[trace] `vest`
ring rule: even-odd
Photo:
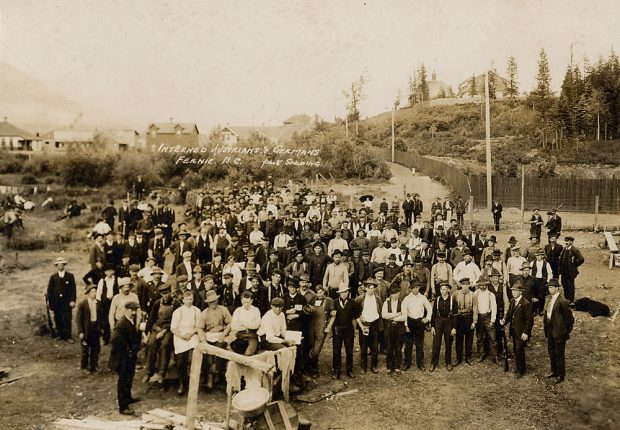
[[[449,318],[453,316],[453,298],[450,294],[449,299],[450,305],[450,309],[448,317]],[[437,305],[436,305],[438,310],[439,310],[439,301],[441,297],[440,295],[436,300]],[[440,317],[439,313],[438,311],[438,317],[439,315]]]
[[[545,281],[547,280],[548,276],[547,266],[547,262],[543,260],[542,277]],[[535,261],[532,266],[532,277],[535,278],[537,277],[537,268],[536,261]]]

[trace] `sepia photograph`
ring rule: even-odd
[[[620,429],[620,117],[620,3],[615,0],[341,0],[207,0],[0,0],[0,430],[424,430]]]

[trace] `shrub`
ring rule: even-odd
[[[33,175],[28,173],[22,176],[21,181],[22,184],[37,184],[38,182],[37,178]]]
[[[46,243],[44,239],[34,236],[26,234],[15,234],[12,238],[7,241],[7,248],[18,251],[29,251],[43,249],[46,247]]]
[[[61,178],[64,180],[65,184],[70,186],[81,185],[93,187],[99,187],[109,182],[112,177],[112,173],[115,162],[114,156],[104,156],[80,153],[72,153],[68,155],[59,162],[59,170]]]
[[[0,174],[17,173],[21,172],[23,164],[23,161],[19,159],[16,155],[2,150],[2,155],[0,158]]]

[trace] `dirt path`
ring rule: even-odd
[[[356,208],[359,204],[358,198],[363,195],[369,194],[375,197],[374,206],[377,207],[382,198],[386,197],[389,203],[395,195],[402,201],[404,190],[409,193],[419,193],[424,204],[426,212],[430,211],[430,206],[437,196],[443,198],[451,193],[449,188],[433,180],[429,177],[419,173],[413,174],[411,170],[399,164],[393,163],[388,163],[393,176],[387,184],[375,185],[364,184],[355,186],[338,184],[328,187],[345,196],[344,206],[348,204],[346,197],[352,195],[354,200],[353,203]]]

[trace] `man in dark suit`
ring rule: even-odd
[[[173,264],[172,268],[176,269],[177,266],[183,262],[183,254],[188,251],[192,252],[193,250],[192,246],[188,239],[189,234],[185,231],[180,231],[178,234],[178,240],[171,244],[170,250],[174,257]]]
[[[54,313],[55,326],[60,339],[73,343],[71,336],[71,325],[72,309],[74,308],[76,299],[76,285],[74,275],[64,270],[68,262],[62,257],[58,257],[55,261],[57,272],[50,277],[47,290],[47,298],[50,310]]]
[[[553,278],[559,278],[559,268],[560,256],[564,247],[556,242],[558,237],[556,234],[549,234],[549,243],[544,246],[544,250],[546,257],[547,261],[551,267],[553,274]]]
[[[513,340],[513,345],[516,362],[516,377],[521,378],[524,374],[526,370],[525,353],[525,346],[531,334],[533,323],[533,315],[531,302],[524,298],[522,294],[523,290],[523,286],[520,281],[516,281],[512,286],[512,296],[507,313],[502,321],[502,325],[510,324],[509,332]]]
[[[411,198],[411,194],[407,193],[406,199],[405,200],[402,205],[402,208],[404,212],[405,218],[405,222],[407,227],[411,227],[414,210],[415,203],[414,202]]]
[[[111,350],[109,360],[109,368],[118,374],[117,392],[117,396],[119,407],[119,412],[124,415],[135,415],[135,412],[129,408],[130,404],[139,400],[132,397],[131,392],[135,370],[137,355],[139,350],[141,337],[140,332],[135,325],[137,313],[139,306],[138,302],[129,302],[125,304],[125,314],[118,322],[114,329],[111,340]]]
[[[349,298],[349,288],[343,281],[337,290],[338,298],[334,300],[334,307],[335,313],[334,322],[332,327],[333,335],[333,345],[332,374],[332,379],[340,379],[342,362],[342,348],[344,345],[346,357],[346,372],[348,377],[352,379],[356,377],[353,372],[353,358],[354,336],[355,331],[354,326],[354,322],[360,315],[360,311],[358,303],[353,299]]]
[[[500,220],[502,216],[502,212],[503,208],[501,204],[496,200],[493,200],[492,205],[492,211],[494,222],[495,227],[495,231],[499,231],[500,229]]]
[[[559,272],[565,298],[571,304],[573,304],[575,299],[575,279],[579,273],[578,267],[584,263],[584,258],[579,250],[573,246],[574,238],[570,236],[565,236],[565,245],[560,255],[559,264]]]
[[[565,377],[565,347],[574,323],[574,317],[567,301],[560,293],[559,288],[559,284],[557,279],[551,279],[548,284],[550,294],[545,305],[544,316],[544,331],[547,338],[547,344],[551,367],[551,373],[546,377],[553,378],[556,384],[561,383]]]
[[[86,297],[78,305],[76,315],[76,323],[78,335],[82,348],[81,369],[87,370],[92,374],[97,370],[98,364],[98,358],[100,350],[100,330],[98,322],[98,317],[99,307],[96,298],[96,284],[88,284],[85,290]]]

